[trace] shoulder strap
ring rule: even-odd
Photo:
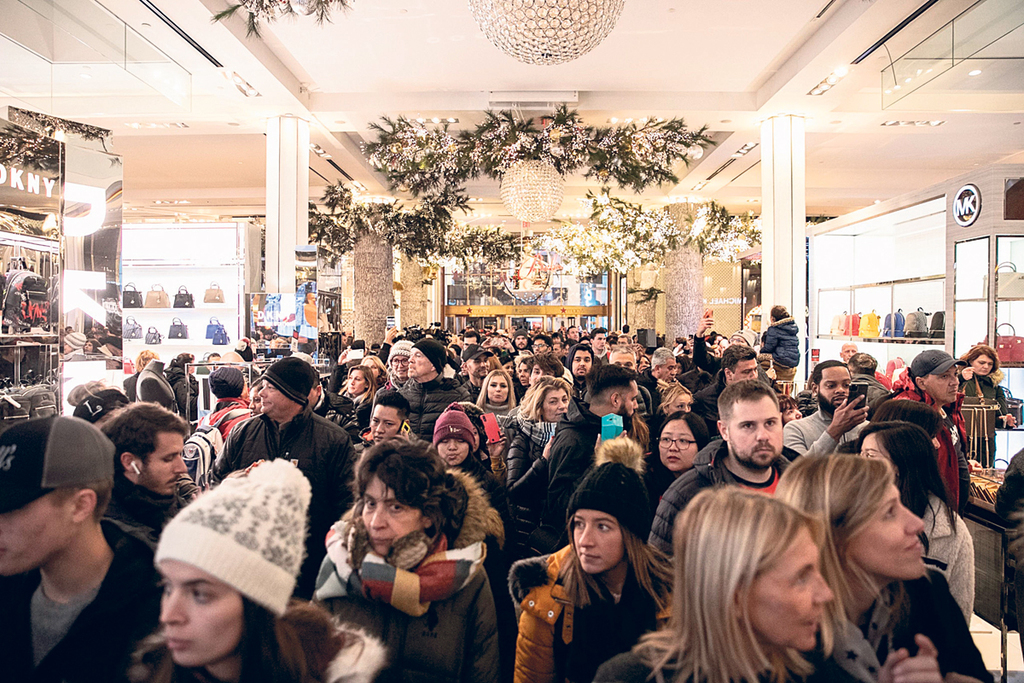
[[[242,408],[237,408],[229,411],[222,416],[211,426],[215,428],[219,428],[221,424],[225,423],[242,416],[250,412],[248,409]]]

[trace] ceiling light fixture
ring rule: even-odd
[[[319,157],[326,159],[332,159],[331,155],[325,150],[317,144],[311,142],[309,145],[310,150]]]
[[[983,70],[977,69],[971,71],[967,74],[970,76],[976,76],[981,74]]]
[[[881,127],[935,127],[943,125],[946,122],[943,120],[920,120],[916,121],[910,120],[889,120],[881,123]]]
[[[818,96],[822,95],[836,85],[848,74],[848,68],[841,66],[835,69],[827,76],[809,91],[807,94],[813,96]]]
[[[733,159],[734,158],[740,158],[744,156],[757,147],[759,143],[753,142],[748,142],[731,155]]]
[[[692,191],[699,191],[701,190],[709,184],[709,181],[705,180],[700,182],[696,185],[692,187]]]
[[[241,93],[247,97],[259,97],[260,93],[250,84],[238,74],[226,68],[221,68],[222,75],[238,89]]]

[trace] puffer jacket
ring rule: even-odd
[[[944,407],[936,405],[930,394],[918,390],[908,373],[896,385],[892,400],[911,400],[924,403],[936,409],[940,409],[947,414],[952,422],[960,448],[954,445],[953,436],[943,420],[943,426],[938,435],[940,446],[937,456],[940,474],[951,496],[951,502],[959,513],[963,513],[969,494],[970,476],[965,452],[967,448],[966,427],[962,411],[965,395],[959,391],[953,404]]]
[[[410,379],[400,390],[400,394],[410,402],[408,421],[413,434],[426,441],[432,442],[435,422],[451,403],[471,400],[469,393],[463,385],[453,378],[444,378],[440,376],[428,382],[422,383]]]
[[[546,423],[520,418],[510,422],[509,431],[513,434],[508,454],[507,488],[512,525],[509,531],[510,550],[517,558],[527,556],[529,535],[539,526],[548,483],[548,460],[542,457],[546,442],[542,444],[537,441],[544,441],[544,433],[553,434],[556,423]],[[529,432],[536,432],[536,437],[532,439]]]
[[[260,415],[240,424],[232,431],[214,468],[216,480],[222,480],[232,472],[243,469],[259,460],[290,459],[310,481],[312,493],[309,515],[309,533],[306,539],[306,558],[301,569],[296,595],[307,598],[311,596],[319,566],[325,554],[324,539],[331,526],[353,503],[351,487],[355,459],[350,438],[345,431],[317,414],[308,406],[282,429],[266,415]]]
[[[550,555],[515,562],[509,576],[509,586],[513,601],[521,607],[515,666],[515,683],[555,683],[592,680],[599,666],[613,656],[630,650],[643,634],[667,622],[668,611],[659,613],[654,599],[639,587],[631,570],[628,575],[621,597],[617,603],[610,599],[598,601],[585,608],[573,606],[566,596],[559,574],[573,551],[569,545]]]
[[[365,598],[361,592],[342,595],[326,595],[318,590],[317,597],[329,611],[343,623],[352,625],[383,641],[387,655],[384,671],[375,679],[377,683],[493,683],[500,680],[498,614],[486,571],[478,571],[461,590],[445,600],[432,602],[424,615],[414,617],[384,602]],[[457,538],[449,544],[449,549],[466,548],[477,542],[489,543],[499,540],[502,532],[499,516],[487,503],[483,492],[468,475],[456,473],[470,495],[465,516]]]
[[[172,367],[165,370],[165,375],[173,390],[178,414],[191,423],[198,419],[198,399],[199,387],[197,379],[192,374],[187,374],[183,368]]]
[[[791,316],[770,324],[764,335],[760,353],[770,353],[774,362],[781,366],[790,367],[798,367],[801,357],[799,335],[799,327]]]
[[[701,491],[707,488],[723,485],[733,485],[738,483],[735,477],[726,467],[724,461],[728,454],[728,444],[722,440],[714,440],[695,456],[693,468],[679,476],[664,493],[657,508],[648,542],[652,546],[671,556],[673,552],[672,543],[672,536],[676,515]],[[774,464],[780,476],[797,454],[784,446],[781,458]]]

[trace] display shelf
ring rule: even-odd
[[[836,335],[819,334],[818,339],[824,339],[858,343],[859,342],[871,343],[902,344],[918,344],[943,345],[945,339],[937,338],[903,337],[867,337]]]
[[[219,311],[223,312],[228,311],[232,312],[238,310],[234,304],[206,304],[193,307],[179,308],[124,308],[122,313],[126,316],[130,315],[135,316],[136,312],[145,315],[152,313],[161,313],[198,311]]]

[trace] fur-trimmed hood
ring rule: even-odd
[[[388,653],[382,642],[376,638],[360,630],[350,628],[343,624],[339,626],[344,635],[345,644],[331,662],[323,677],[324,683],[373,683],[380,671],[387,665]]]
[[[781,326],[785,324],[791,323],[795,323],[794,317],[791,316],[772,322],[770,326]]]
[[[571,546],[567,546],[551,554],[519,560],[512,565],[508,578],[510,594],[514,603],[519,605],[531,591],[546,585],[555,583],[565,559],[571,551]]]
[[[595,451],[593,463],[595,467],[610,463],[619,463],[633,470],[642,477],[645,473],[646,464],[642,447],[633,439],[624,434],[616,438],[606,441],[602,441]]]

